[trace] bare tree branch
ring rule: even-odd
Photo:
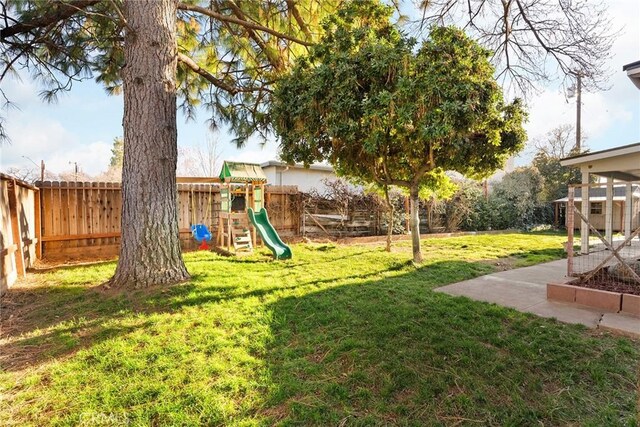
[[[424,0],[419,4],[423,11],[423,18],[416,22],[419,29],[429,25],[451,24],[463,27],[494,53],[492,60],[497,69],[497,76],[508,90],[513,89],[525,95],[537,86],[539,82],[558,77],[567,85],[572,79],[571,75],[578,72],[584,77],[587,90],[606,89],[609,73],[607,61],[611,56],[611,46],[618,33],[607,13],[606,1],[598,0]]]

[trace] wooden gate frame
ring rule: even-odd
[[[615,257],[636,282],[640,283],[640,276],[628,265],[624,262],[623,258],[619,255],[619,251],[629,243],[634,238],[640,234],[640,227],[636,228],[618,247],[614,248],[612,244],[605,239],[602,235],[577,208],[574,203],[574,187],[569,188],[568,204],[571,205],[571,209],[567,209],[568,219],[568,240],[567,244],[568,260],[568,276],[574,276],[573,271],[573,246],[574,214],[577,214],[583,220],[611,253],[594,269],[582,276],[583,280],[587,281],[594,277],[598,272],[602,270],[611,259]]]

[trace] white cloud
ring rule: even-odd
[[[111,143],[106,143],[101,141],[86,143],[79,140],[76,135],[69,131],[58,121],[41,117],[36,121],[21,115],[14,115],[17,120],[12,120],[7,123],[7,130],[11,138],[10,144],[3,145],[0,149],[0,165],[4,171],[13,167],[23,169],[30,169],[36,166],[31,162],[39,164],[40,160],[44,160],[47,170],[57,173],[70,170],[74,167],[68,162],[77,162],[80,168],[91,176],[106,170],[110,157]]]
[[[27,108],[28,107],[41,102],[38,96],[38,89],[35,82],[27,75],[22,75],[26,73],[20,73],[21,75],[8,77],[3,83],[3,90],[8,99],[19,109]]]
[[[568,103],[563,94],[558,91],[546,90],[531,103],[530,110],[530,121],[525,125],[530,140],[542,136],[555,127],[567,123],[575,125],[576,119],[576,99],[570,99]],[[624,104],[618,103],[605,93],[598,93],[583,93],[582,100],[582,131],[588,137],[600,136],[617,123],[630,121],[634,115]]]
[[[67,145],[73,142],[73,135],[69,132],[57,121],[46,118],[41,118],[34,120],[29,118],[24,114],[18,115],[13,113],[12,120],[7,120],[6,129],[11,139],[10,143],[4,144],[1,149],[2,153],[1,159],[3,167],[18,166],[28,161],[23,157],[28,157],[36,161],[48,158],[51,153],[62,149]]]
[[[111,155],[112,144],[99,141],[88,144],[78,144],[74,147],[56,152],[47,160],[45,160],[48,169],[56,172],[71,171],[74,167],[73,163],[77,162],[79,169],[84,172],[90,175],[95,175],[107,169]]]

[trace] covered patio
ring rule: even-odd
[[[629,239],[639,225],[638,220],[640,213],[640,204],[634,195],[634,191],[640,183],[640,143],[628,145],[566,158],[561,161],[562,166],[567,166],[580,168],[582,175],[582,184],[575,187],[582,188],[581,195],[586,193],[587,197],[580,197],[578,209],[584,220],[580,220],[581,254],[589,254],[590,225],[594,217],[590,219],[592,208],[591,196],[596,188],[604,188],[604,196],[598,194],[598,200],[603,211],[599,214],[604,215],[604,227],[593,228],[604,228],[604,238],[609,243],[613,243],[614,219],[614,194],[622,207],[620,214],[621,227],[615,227],[624,232],[624,238]],[[593,175],[598,176],[598,182],[594,184],[591,179]],[[567,213],[571,207],[567,205]],[[596,190],[600,194],[603,190]]]

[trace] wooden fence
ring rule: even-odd
[[[40,189],[40,196],[42,203],[42,254],[48,259],[70,259],[95,255],[116,255],[119,246],[120,235],[122,197],[120,183],[106,182],[54,182],[46,181],[36,184]],[[181,240],[185,249],[190,249],[196,246],[191,236],[190,225],[197,223],[205,223],[215,236],[217,230],[220,205],[220,193],[218,185],[204,184],[190,184],[178,183],[177,188],[177,198],[178,220]],[[295,208],[298,204],[299,194],[296,186],[267,186],[265,194],[266,205],[273,225],[283,236],[299,234],[300,214]]]
[[[315,196],[307,196],[304,201],[301,231],[302,236],[338,238],[379,235],[383,229],[381,221],[386,208],[373,197],[354,197],[349,200],[337,201]]]
[[[4,293],[18,278],[24,276],[27,268],[32,267],[39,254],[38,239],[40,230],[39,215],[40,208],[39,204],[38,189],[26,183],[0,173],[0,294]]]

